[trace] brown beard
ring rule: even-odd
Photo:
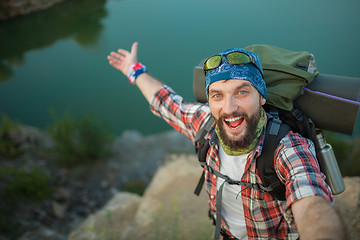
[[[236,112],[232,114],[228,115],[229,114],[225,114],[219,117],[219,119],[214,118],[217,125],[219,129],[219,133],[220,137],[225,145],[229,147],[231,150],[244,149],[250,146],[253,142],[256,136],[256,132],[258,123],[261,116],[261,107],[259,107],[258,111],[254,114],[252,116],[248,116],[246,113],[242,112]],[[224,125],[224,119],[229,117],[244,117],[244,120],[247,124],[245,131],[240,139],[233,139],[226,133]]]

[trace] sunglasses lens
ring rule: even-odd
[[[240,52],[232,52],[227,55],[227,60],[229,64],[241,64],[250,63],[251,61],[249,57],[249,56]]]
[[[221,60],[221,56],[218,55],[210,57],[205,63],[204,66],[204,70],[207,70],[215,68],[219,66]]]

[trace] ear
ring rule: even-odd
[[[260,96],[261,100],[260,98],[261,105],[264,105],[266,103],[266,99],[261,95]]]

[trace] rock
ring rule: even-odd
[[[69,236],[68,240],[83,239],[114,239],[112,234],[117,234],[117,239],[127,240],[144,239],[210,239],[214,229],[211,222],[207,216],[208,207],[206,195],[202,194],[198,198],[193,192],[196,184],[201,174],[201,170],[194,155],[173,155],[166,160],[167,164],[161,168],[155,175],[141,200],[139,198],[123,200],[124,192],[119,194],[102,210],[88,217],[82,225]],[[105,219],[110,211],[114,221],[109,221]],[[136,203],[138,204],[137,212],[134,211]],[[125,209],[129,207],[133,209]]]
[[[52,204],[52,208],[54,215],[58,218],[59,218],[63,219],[65,215],[68,205],[65,203],[59,203],[55,201],[53,201]]]
[[[32,1],[26,0],[9,0],[7,1],[0,1],[0,21],[16,17],[17,16],[25,15],[31,13],[48,8],[56,4],[61,2],[65,0],[30,0]]]
[[[53,214],[58,218],[64,219],[69,203],[69,200],[71,196],[71,194],[68,190],[63,187],[58,187],[55,192],[53,196],[52,206]]]
[[[54,231],[48,228],[44,227],[42,228],[37,229],[39,230],[30,231],[24,234],[19,240],[27,240],[38,239],[57,240],[62,240],[63,238],[61,235]]]
[[[143,137],[141,133],[139,131],[133,130],[126,130],[122,133],[121,138],[122,139],[126,139],[126,142],[130,143],[134,145],[135,144],[139,144],[143,141]]]
[[[59,218],[63,219],[66,213],[67,209],[69,205],[69,200],[71,196],[71,194],[68,190],[63,187],[58,187],[55,192],[53,196],[52,206],[53,214],[58,218]]]
[[[9,131],[9,140],[11,140],[19,149],[23,151],[27,150],[32,147],[49,147],[52,145],[52,141],[50,140],[49,136],[37,128],[30,126],[22,125],[17,128],[12,129],[14,130]]]
[[[74,231],[69,235],[68,240],[75,240],[110,239],[119,239],[119,237],[127,233],[128,229],[132,226],[134,217],[140,203],[141,197],[135,194],[121,192],[108,202],[108,204],[101,210],[91,215],[83,222],[79,228]]]
[[[116,139],[113,144],[114,154],[113,159],[107,160],[106,173],[107,179],[110,183],[112,182],[125,183],[135,181],[140,181],[147,185],[150,182],[158,168],[163,165],[164,160],[166,156],[171,153],[194,153],[194,148],[190,140],[183,135],[174,130],[159,134],[143,136],[137,131],[125,131],[121,137]]]
[[[71,197],[71,193],[66,189],[63,187],[58,187],[55,192],[53,198],[58,202],[66,203],[70,198]]]
[[[213,233],[214,228],[207,215],[208,209],[208,200],[204,191],[198,198],[193,192],[202,171],[195,155],[172,155],[165,165],[159,169],[145,193],[136,216],[134,229],[126,240],[139,239],[210,239]]]

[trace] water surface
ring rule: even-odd
[[[257,43],[269,44],[293,50],[307,50],[315,55],[320,73],[360,77],[359,59],[360,51],[360,2],[356,0],[341,1],[329,0],[310,1],[260,0],[256,1],[246,0],[188,0],[176,1],[154,0],[78,0],[63,3],[42,12],[0,23],[0,111],[27,124],[44,128],[51,123],[49,109],[54,108],[60,113],[70,108],[76,114],[93,113],[109,123],[116,133],[120,134],[126,129],[136,129],[145,134],[157,133],[170,129],[163,121],[150,113],[148,105],[136,88],[129,85],[127,79],[120,73],[108,65],[106,58],[109,52],[118,48],[130,48],[133,41],[139,41],[139,60],[143,62],[154,76],[171,86],[188,101],[193,101],[192,84],[193,67],[203,58],[228,48],[242,47]]]

